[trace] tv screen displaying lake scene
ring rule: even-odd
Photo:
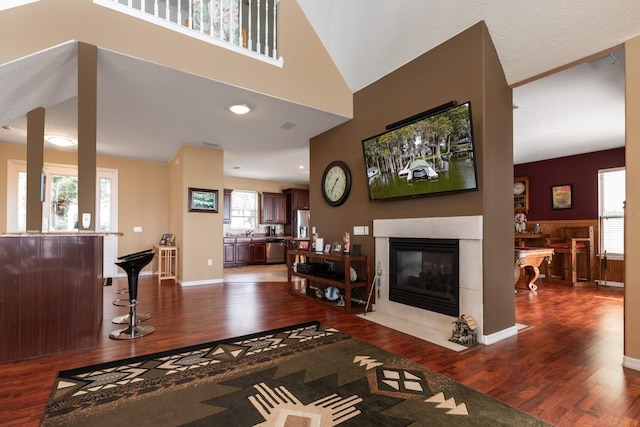
[[[476,165],[475,161],[470,102],[464,104],[448,106],[432,114],[424,116],[362,141],[368,184],[369,200],[377,200],[425,196],[464,191],[478,190]]]

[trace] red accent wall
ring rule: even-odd
[[[527,215],[527,221],[541,220],[575,220],[598,219],[598,170],[625,166],[625,148],[620,148],[571,156],[514,165],[514,177],[529,177],[529,211]],[[573,184],[573,209],[553,210],[551,204],[551,186]]]

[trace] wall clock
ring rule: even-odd
[[[323,174],[321,185],[322,194],[326,202],[332,206],[338,206],[344,203],[348,197],[351,189],[351,173],[347,164],[341,161],[334,161],[327,166]]]
[[[529,207],[529,181],[527,177],[519,177],[514,179],[514,184],[513,188],[514,196],[514,209],[515,213],[520,212],[528,213]]]

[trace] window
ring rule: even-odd
[[[71,231],[78,228],[77,185],[77,168],[71,165],[45,164],[43,168],[46,176],[43,209],[42,231]],[[26,230],[26,161],[9,160],[7,183],[7,232],[21,232]],[[96,207],[95,230],[105,232],[118,230],[117,217],[117,170],[111,169],[97,168],[97,202]]]
[[[234,190],[231,194],[232,199],[231,204],[231,218],[230,231],[236,233],[241,232],[252,231],[256,229],[258,224],[258,193],[254,191]]]
[[[626,189],[625,180],[625,168],[615,168],[613,169],[600,170],[598,174],[599,213],[600,225],[600,250],[602,254],[606,251],[608,259],[622,259],[624,254],[624,225]]]

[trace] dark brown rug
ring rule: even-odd
[[[285,328],[136,358],[60,372],[41,421],[42,426],[160,426],[281,426],[285,427],[328,426],[546,426],[550,424],[410,361],[317,322],[312,322]]]

